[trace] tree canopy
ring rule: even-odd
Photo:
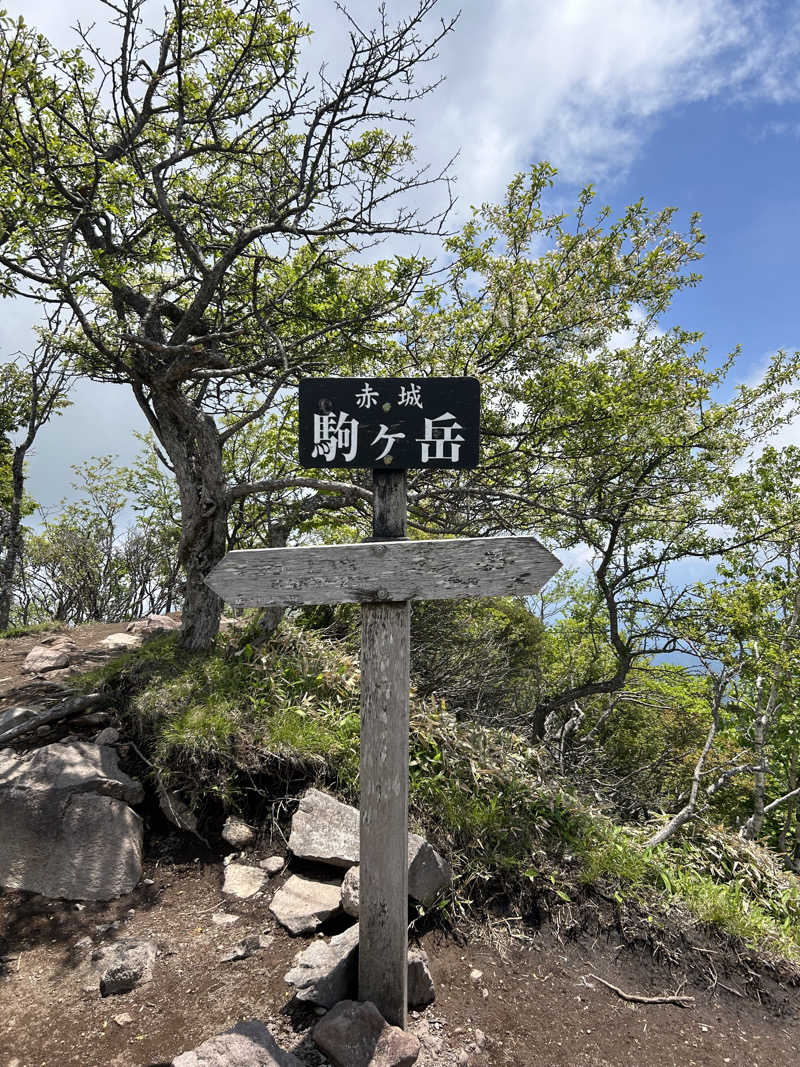
[[[221,450],[242,428],[268,411],[282,389],[323,364],[328,372],[356,366],[373,350],[372,330],[407,299],[424,266],[410,257],[360,265],[352,256],[387,235],[437,232],[449,205],[445,176],[415,165],[404,108],[430,88],[413,82],[454,19],[426,31],[436,0],[421,0],[415,12],[400,23],[366,31],[350,20],[350,51],[338,76],[322,70],[316,84],[299,72],[299,51],[309,30],[293,17],[294,6],[281,0],[241,0],[211,5],[195,0],[175,0],[156,29],[145,27],[141,0],[107,5],[120,47],[107,57],[86,34],[77,49],[59,51],[21,21],[6,25],[0,66],[0,221],[0,291],[68,307],[75,323],[63,343],[85,375],[129,384],[176,476],[183,515],[181,558],[187,577],[183,638],[189,647],[207,646],[216,630],[220,604],[202,580],[225,551],[229,491],[222,468]],[[443,204],[423,219],[408,204],[409,193],[442,184]],[[221,431],[214,418],[234,411],[241,394],[258,397]]]

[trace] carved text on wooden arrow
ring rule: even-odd
[[[230,551],[208,576],[206,582],[226,602],[246,606],[322,604],[352,602],[404,601],[414,599],[455,599],[471,597],[526,595],[537,593],[562,565],[534,536],[415,541],[371,542],[360,544]]]

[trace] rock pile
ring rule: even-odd
[[[292,876],[275,896],[271,908],[277,919],[293,933],[312,932],[341,905],[347,914],[358,917],[359,812],[318,789],[309,789],[301,800],[292,822],[288,848],[297,858],[320,862],[347,869],[341,886]],[[327,1009],[355,994],[357,975],[358,924],[327,941],[316,940],[298,954],[284,980],[295,988],[297,998]],[[409,897],[429,906],[450,882],[451,872],[445,860],[421,837],[409,833]],[[419,1008],[434,1001],[435,993],[425,954],[412,949],[409,955],[409,1008]]]
[[[351,868],[359,862],[359,813],[357,809],[341,802],[321,791],[311,788],[304,795],[294,816],[288,846],[290,851],[298,858],[315,861],[346,869]],[[412,833],[408,837],[408,891],[411,898],[427,908],[450,882],[452,873],[447,863],[424,838]],[[357,876],[350,876],[347,892],[352,914],[357,914]]]
[[[357,992],[359,928],[357,923],[327,939],[318,936],[298,952],[284,980],[294,989],[297,1000],[309,1003],[326,1014],[313,1031],[313,1039],[332,1063],[341,1067],[404,1067],[415,1062],[419,1054],[419,1040],[386,1022],[374,1005],[353,1001]],[[327,865],[340,872],[339,879],[316,879],[292,873],[272,897],[270,912],[292,935],[313,934],[325,921],[342,912],[357,918],[359,902],[359,812],[320,790],[310,788],[301,799],[292,821],[288,850],[298,860]],[[420,835],[408,834],[409,896],[428,907],[449,883],[452,874],[445,860]],[[279,856],[260,861],[258,867],[230,858],[226,861],[224,892],[248,899],[262,894],[268,873],[277,875],[285,865]],[[411,1009],[423,1008],[435,999],[435,991],[425,952],[411,948],[408,961],[408,1004]],[[251,828],[240,836],[236,820],[228,820],[222,837],[245,848],[253,839]],[[283,1063],[274,1051],[268,1053],[260,1047],[241,1064]],[[207,1049],[227,1049],[233,1037],[231,1033],[212,1039],[191,1055],[205,1056]],[[228,1062],[215,1059],[177,1059],[174,1067],[198,1063]]]

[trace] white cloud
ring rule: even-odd
[[[797,98],[800,87],[797,72],[799,8],[789,4],[780,11],[722,0],[570,0],[555,4],[541,0],[502,0],[498,3],[469,5],[457,30],[442,49],[449,80],[443,91],[446,107],[431,109],[436,116],[426,130],[431,145],[458,139],[464,147],[459,170],[463,190],[471,201],[495,198],[512,171],[532,160],[550,159],[566,177],[580,181],[598,179],[627,168],[657,125],[660,114],[677,105],[708,99],[764,98],[777,101]]]

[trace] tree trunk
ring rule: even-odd
[[[158,424],[159,437],[174,469],[181,502],[182,530],[178,557],[186,576],[181,642],[188,650],[208,650],[218,632],[222,601],[205,583],[204,579],[227,550],[227,507],[222,459],[222,449],[217,428],[212,418],[198,410],[178,389],[153,391],[152,405]]]
[[[788,802],[784,818],[784,821],[778,836],[778,851],[781,853],[786,853],[786,843],[792,820],[796,806],[796,799],[792,797],[792,800]],[[787,793],[791,793],[797,788],[798,754],[798,750],[794,749],[792,752],[787,784]]]
[[[12,480],[13,496],[9,512],[6,553],[0,572],[0,630],[8,629],[12,599],[14,576],[18,564],[21,558],[23,549],[21,527],[22,506],[24,491],[24,460],[27,449],[20,446],[15,449],[12,465]]]
[[[742,829],[741,836],[748,840],[757,840],[763,828],[766,787],[765,743],[766,729],[766,715],[762,714],[757,717],[754,724],[754,746],[757,756],[753,793],[753,808],[752,813]]]
[[[655,847],[670,838],[681,827],[694,818],[696,812],[698,794],[706,760],[714,742],[716,733],[719,726],[719,710],[724,690],[724,681],[720,681],[715,687],[715,697],[712,709],[712,719],[705,743],[694,769],[689,799],[682,809],[672,817],[664,827],[645,842],[645,847]]]

